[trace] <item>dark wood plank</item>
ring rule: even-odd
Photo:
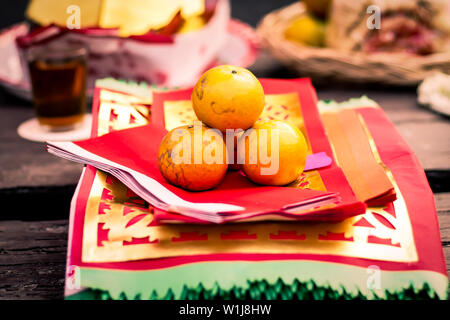
[[[444,248],[444,252],[446,249],[448,254],[446,254],[447,260],[447,267],[449,271],[450,259],[450,217],[450,192],[448,193],[435,194],[435,198],[436,206],[438,213],[441,237]]]
[[[450,192],[446,192],[448,193],[443,193],[435,194],[435,199],[436,207],[438,214],[440,230],[441,239],[446,262],[447,269],[447,273],[450,274]]]
[[[443,169],[450,170],[450,121],[438,119],[439,120],[421,121],[413,121],[396,123],[396,127],[407,142],[418,158],[421,163],[423,168],[428,169]]]
[[[0,221],[0,299],[54,299],[63,298],[65,264],[67,247],[67,227],[68,223],[65,219],[58,221],[31,222],[11,221]]]
[[[0,172],[0,189],[4,189],[22,187],[39,187],[58,186],[75,185],[80,177],[82,165],[58,158],[46,152],[44,143],[31,142],[23,139],[16,133],[17,127],[24,121],[34,117],[34,112],[30,103],[23,102],[23,104],[13,105],[0,105],[0,147],[0,166],[2,169]],[[4,93],[0,90],[0,96]]]
[[[450,213],[450,192],[446,192],[448,193],[438,193],[434,195],[435,199],[436,207],[439,212],[445,212]]]

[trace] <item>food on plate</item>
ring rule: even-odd
[[[423,55],[450,50],[450,2],[446,0],[386,0],[374,2],[380,13],[380,28],[373,27],[369,29],[368,25],[373,26],[375,21],[371,17],[376,11],[367,12],[368,4],[366,0],[334,0],[330,12],[329,24],[327,30],[327,45],[330,47],[350,51],[358,51],[370,53],[381,52],[402,52]]]
[[[210,69],[202,75],[196,84],[192,93],[192,102],[195,113],[199,120],[211,127],[218,129],[223,132],[227,129],[246,129],[252,126],[261,114],[264,108],[265,101],[263,89],[258,79],[247,69],[235,66],[227,65],[222,65]]]
[[[191,191],[198,191],[210,189],[215,187],[221,182],[225,175],[227,170],[226,155],[226,147],[220,132],[204,126],[199,121],[193,125],[183,126],[173,129],[165,135],[160,144],[158,155],[158,163],[160,172],[167,181],[172,184]]]
[[[294,41],[311,46],[320,47],[324,46],[325,42],[325,23],[318,19],[306,14],[299,17],[295,19],[285,31],[285,35],[286,39]]]
[[[306,139],[298,128],[286,122],[279,120],[271,120],[269,121],[258,121],[252,128],[248,130],[239,138],[238,145],[238,154],[241,160],[242,166],[242,170],[249,179],[256,183],[266,185],[286,185],[296,180],[302,173],[306,163],[307,152],[308,148]]]

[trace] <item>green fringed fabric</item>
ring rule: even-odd
[[[170,288],[164,296],[160,296],[153,292],[147,297],[143,297],[139,295],[134,297],[128,297],[122,293],[119,299],[126,300],[172,300],[176,299],[183,300],[367,300],[368,298],[360,292],[356,295],[348,292],[343,288],[339,291],[329,287],[317,286],[314,281],[302,282],[296,280],[291,284],[286,284],[280,279],[274,284],[270,284],[265,280],[249,281],[249,288],[245,289],[238,287],[234,287],[229,290],[225,290],[216,284],[211,288],[206,288],[201,284],[194,288],[184,286],[183,290],[180,297],[176,297]],[[426,284],[420,289],[411,286],[398,292],[392,292],[386,291],[386,300],[439,300],[439,296]],[[109,300],[112,298],[107,291],[89,289],[65,298],[72,300]],[[384,300],[385,298],[375,296],[375,300]]]

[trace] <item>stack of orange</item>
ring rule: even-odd
[[[306,162],[307,144],[304,136],[298,128],[286,122],[278,120],[266,121],[258,121],[265,104],[264,91],[258,79],[247,69],[229,65],[224,65],[210,69],[202,75],[193,89],[192,104],[196,115],[201,122],[190,126],[184,126],[173,129],[162,139],[158,156],[160,172],[170,183],[183,188],[196,191],[214,188],[221,182],[226,173],[228,166],[241,169],[244,174],[255,183],[266,185],[285,185],[296,180],[302,173]],[[206,157],[204,152],[212,152],[213,162],[210,157]],[[231,139],[224,138],[231,134]],[[190,154],[182,153],[191,150]],[[278,163],[272,163],[275,158]]]

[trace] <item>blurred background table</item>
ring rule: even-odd
[[[30,103],[16,98],[0,88],[0,200],[3,205],[0,215],[0,299],[43,299],[63,297],[64,275],[67,244],[69,205],[81,172],[81,166],[55,157],[47,153],[43,144],[26,141],[17,135],[16,130],[19,124],[35,115]],[[332,99],[341,101],[364,94],[379,103],[416,154],[424,168],[435,196],[440,222],[442,241],[447,261],[447,268],[450,264],[450,183],[450,120],[417,105],[415,88],[404,88],[369,86],[338,83],[321,84],[315,85],[320,99]],[[294,1],[275,1],[247,0],[245,1],[232,1],[232,15],[254,26],[266,13]],[[251,69],[258,77],[290,78],[298,76],[278,63],[268,54],[263,52]],[[0,15],[0,27],[3,28],[22,20],[27,0],[4,3]]]

